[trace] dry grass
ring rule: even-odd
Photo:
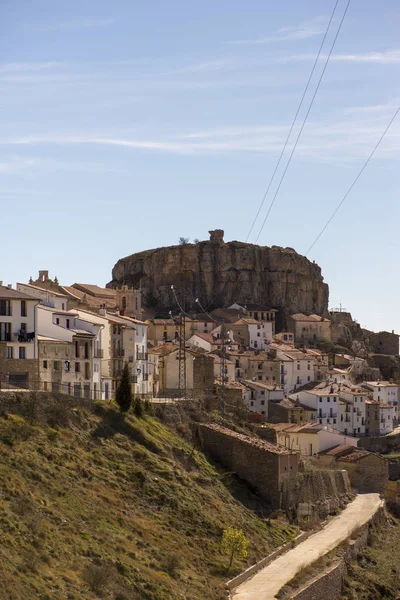
[[[255,515],[262,512],[263,504],[242,484],[231,478],[227,479],[197,451],[192,454],[191,444],[154,418],[123,417],[110,405],[100,404],[96,414],[77,409],[54,420],[58,425],[54,428],[34,420],[11,415],[0,418],[0,600],[93,600],[101,596],[116,600],[225,600],[226,558],[220,554],[221,531],[230,524],[242,528],[249,543],[249,565],[289,539],[295,530],[282,519],[267,523]],[[236,562],[233,571],[238,572],[247,565]]]

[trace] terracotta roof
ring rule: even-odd
[[[174,320],[172,319],[149,319],[149,322],[154,325],[157,326],[157,325],[164,326],[175,326],[176,324]]]
[[[280,405],[284,408],[286,408],[292,410],[305,410],[315,412],[318,410],[314,408],[312,408],[297,401],[289,399],[290,398],[285,398],[276,404]]]
[[[17,290],[12,289],[5,286],[0,286],[0,299],[13,300],[34,300],[39,303],[39,299],[35,297],[29,296],[30,295],[24,293]]]
[[[239,319],[237,320],[239,321],[234,322],[233,325],[240,325],[245,324],[243,325],[253,324],[260,325],[260,321],[251,318],[247,318],[243,317]]]
[[[355,462],[368,456],[372,456],[372,453],[362,449],[355,449],[355,450],[347,455],[338,457],[338,461],[343,462]]]
[[[296,321],[313,322],[320,322],[324,321],[329,323],[329,320],[318,315],[313,314],[309,315],[306,315],[302,313],[297,313],[289,316],[291,318]]]
[[[354,451],[354,447],[349,445],[341,444],[342,445],[337,445],[331,448],[319,452],[319,454],[324,455],[335,457],[337,458],[353,452]]]
[[[271,391],[281,391],[281,390],[280,386],[271,384],[268,384],[261,381],[255,381],[242,379],[240,382],[249,387],[257,387]]]
[[[166,355],[178,350],[178,347],[174,344],[170,343],[166,343],[155,347],[148,350],[149,354],[153,354],[163,357],[161,356],[166,356]]]
[[[116,296],[116,290],[108,288],[103,288],[95,284],[75,283],[71,286],[73,289],[77,289],[83,292],[92,296],[95,296],[99,298],[103,298],[114,299]]]
[[[322,425],[315,423],[306,423],[301,425],[295,424],[282,423],[280,424],[273,424],[270,426],[279,431],[290,433],[309,433],[316,434],[323,429]]]
[[[260,438],[251,437],[246,435],[235,432],[225,427],[215,424],[202,424],[202,428],[207,428],[228,436],[236,438],[252,446],[257,447],[261,449],[274,454],[284,455],[288,455],[299,454],[284,447],[279,445],[275,445]]]
[[[28,283],[29,284],[23,283],[17,283],[17,286],[22,285],[20,286],[25,286],[32,289],[41,291],[42,292],[47,292],[51,295],[56,296],[61,298],[65,298],[68,297],[64,294],[61,294],[50,289],[36,285]]]
[[[195,332],[189,337],[193,337],[196,336],[211,344],[214,344],[214,338],[212,334],[210,333],[205,333]]]
[[[99,308],[104,305],[109,308],[114,308],[116,304],[115,297],[114,299],[100,298],[89,295],[82,291],[70,286],[59,286],[65,291],[67,296],[74,298],[86,303],[91,307]]]

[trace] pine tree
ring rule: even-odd
[[[131,378],[128,365],[129,364],[125,363],[121,378],[117,388],[116,395],[116,401],[122,413],[123,412],[128,412],[130,407],[132,403],[132,395]]]
[[[143,404],[140,398],[138,396],[135,400],[134,405],[134,413],[137,418],[142,418],[143,416],[144,411],[143,408]]]

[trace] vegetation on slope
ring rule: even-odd
[[[18,415],[5,414],[0,419],[0,598],[10,600],[94,599],[101,596],[118,600],[199,600],[225,598],[224,585],[226,578],[227,557],[220,552],[222,530],[230,525],[243,529],[249,543],[248,564],[252,563],[291,537],[295,531],[283,521],[264,522],[234,497],[240,496],[255,504],[259,501],[236,480],[229,484],[224,476],[174,431],[148,415],[140,420],[131,415],[123,416],[113,406],[100,403],[94,413],[81,409],[73,409],[59,420],[62,426],[54,426],[54,414],[50,423],[30,420]],[[237,572],[246,566],[236,561],[232,570]]]

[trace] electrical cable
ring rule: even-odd
[[[395,119],[400,111],[400,106],[399,106],[392,117],[389,123],[370,154],[365,162],[347,191],[330,217],[327,222],[318,235],[307,251],[305,255],[306,257],[311,250],[318,241],[333,219],[343,204],[355,185],[365,169],[378,148]]]
[[[331,24],[338,5],[339,0],[336,0],[336,2],[321,43],[309,77],[299,104],[288,133],[283,147],[269,182],[267,188],[247,236],[245,241],[247,242],[250,236],[261,211],[274,179],[280,164],[298,116],[304,101],[306,94],[308,90],[324,44]]]
[[[256,239],[255,242],[256,244],[262,232],[266,222],[269,216],[284,179],[289,166],[306,123],[324,75],[332,53],[334,48],[343,23],[345,17],[350,4],[351,0],[348,0],[346,7],[340,22],[322,71],[308,109],[307,111],[300,129],[280,180],[265,217]]]

